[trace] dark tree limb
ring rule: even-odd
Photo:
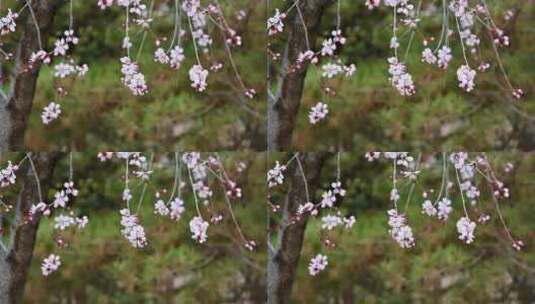
[[[0,102],[0,151],[11,150],[19,150],[24,148],[24,137],[32,107],[39,70],[39,65],[29,70],[28,65],[32,53],[40,50],[39,39],[45,45],[52,30],[53,20],[59,7],[66,0],[39,0],[30,2],[35,16],[35,21],[27,8],[26,11],[23,27],[15,56],[15,65],[10,78],[10,89],[6,99]]]
[[[288,187],[288,192],[285,197],[284,205],[282,211],[282,220],[278,227],[278,234],[276,244],[272,245],[270,239],[268,242],[267,303],[272,304],[287,303],[289,302],[303,243],[304,234],[307,222],[306,217],[299,221],[291,223],[296,214],[297,209],[300,204],[306,203],[306,196],[304,179],[295,160],[288,169],[287,174],[289,181]],[[307,182],[310,195],[313,196],[320,185],[320,177],[323,164],[330,154],[328,153],[301,153],[298,157],[303,167]]]
[[[22,303],[23,294],[27,277],[33,254],[34,246],[39,223],[39,218],[35,218],[30,222],[27,216],[31,206],[39,201],[39,196],[37,179],[38,178],[42,186],[43,196],[47,191],[53,172],[54,168],[60,154],[52,153],[37,153],[30,155],[35,166],[35,172],[37,172],[37,178],[31,166],[28,161],[22,167],[19,176],[21,180],[21,189],[17,199],[15,211],[15,217],[11,225],[10,245],[0,256],[0,303]]]
[[[288,71],[289,67],[296,62],[299,54],[308,50],[306,37],[307,33],[311,48],[314,48],[315,41],[318,34],[318,30],[324,10],[335,1],[332,0],[302,0],[299,5],[303,18],[303,22],[297,13],[293,14],[289,19],[287,24],[289,33],[284,53],[282,59],[282,65],[280,73],[275,81],[275,93],[270,86],[268,89],[268,150],[285,150],[291,147],[292,139],[292,134],[294,130],[303,92],[304,81],[307,73],[307,66],[298,71],[292,72]]]

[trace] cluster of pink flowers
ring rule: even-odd
[[[0,170],[0,187],[4,188],[10,185],[15,184],[16,180],[16,172],[19,168],[18,165],[13,165],[11,161],[8,161],[8,164],[6,168]]]
[[[344,225],[345,230],[346,229],[351,229],[356,222],[356,218],[352,215],[347,217],[342,217],[340,212],[339,212],[335,215],[330,214],[325,216],[324,215],[321,219],[322,223],[322,229],[331,230],[339,226]]]
[[[130,243],[134,248],[144,248],[147,244],[147,240],[144,229],[138,222],[138,218],[136,215],[132,215],[128,209],[120,209],[121,219],[120,223],[123,228],[121,232],[123,235]]]
[[[176,197],[168,203],[161,199],[158,199],[154,205],[155,213],[162,216],[167,216],[171,219],[177,221],[181,219],[182,215],[185,211],[184,203],[182,199]]]
[[[69,76],[73,74],[76,74],[81,77],[85,75],[88,72],[89,68],[87,64],[79,65],[74,64],[74,63],[71,59],[71,61],[67,63],[63,62],[59,63],[54,66],[54,77],[64,78]]]
[[[58,119],[61,113],[61,108],[60,104],[54,102],[50,102],[49,105],[44,108],[42,112],[41,117],[43,124],[47,125],[48,124],[54,120]]]
[[[59,256],[54,254],[50,254],[47,258],[44,259],[41,265],[41,269],[43,276],[47,276],[54,272],[58,270],[61,264],[61,260]]]
[[[56,191],[54,195],[54,199],[52,203],[48,204],[44,202],[40,202],[31,206],[29,212],[30,219],[38,213],[41,213],[46,216],[49,216],[51,213],[53,208],[59,209],[60,208],[67,208],[67,205],[71,199],[77,196],[79,192],[74,186],[74,182],[70,181],[69,182],[65,182],[62,189]],[[83,223],[85,220],[81,217],[80,221],[76,220],[74,221],[82,228],[86,226]]]
[[[415,239],[412,230],[410,226],[406,224],[406,218],[404,214],[399,214],[397,210],[391,209],[387,212],[389,217],[388,224],[390,228],[389,232],[393,239],[398,243],[401,248],[412,248],[415,244]]]
[[[310,109],[309,116],[309,120],[311,124],[316,124],[321,121],[325,119],[328,113],[328,105],[322,102],[318,102],[317,104]]]
[[[310,275],[315,276],[326,268],[328,264],[328,260],[326,255],[319,254],[314,257],[311,260],[308,267]]]
[[[474,231],[476,227],[476,223],[472,221],[467,217],[463,217],[458,220],[458,221],[456,225],[459,235],[459,239],[463,241],[467,244],[469,244],[473,242],[475,237],[474,236]]]
[[[175,69],[179,69],[183,60],[185,59],[183,48],[177,45],[168,52],[166,52],[161,46],[155,51],[154,56],[155,61],[164,64],[168,64],[171,68]]]
[[[346,66],[336,63],[327,63],[322,66],[323,74],[322,72],[322,77],[331,78],[338,75],[342,73],[344,73],[345,77],[349,78],[350,77],[354,74],[356,70],[356,65],[352,64]]]
[[[474,88],[474,79],[476,75],[476,71],[472,69],[467,65],[462,65],[457,71],[457,77],[459,81],[459,86],[463,89],[468,92],[472,91]]]
[[[189,77],[192,83],[191,86],[199,92],[203,92],[206,89],[207,85],[207,79],[209,72],[200,65],[193,65],[189,71]]]
[[[284,13],[280,13],[279,9],[276,9],[275,15],[269,18],[268,17],[267,24],[268,34],[270,35],[274,35],[278,33],[283,32],[284,28],[284,24],[283,21],[286,16],[286,14]]]
[[[54,218],[55,223],[54,226],[55,229],[64,230],[72,226],[76,225],[78,229],[83,229],[88,224],[89,220],[87,216],[79,217],[75,217],[71,215],[59,215]]]
[[[19,17],[18,13],[13,13],[9,8],[6,16],[0,18],[0,34],[1,36],[9,34],[11,32],[15,32],[16,28],[16,24],[15,20]]]
[[[196,15],[200,7],[200,0],[186,0],[182,3],[182,7],[189,17],[192,17]]]
[[[121,72],[123,76],[121,80],[131,91],[136,96],[140,95],[144,95],[148,92],[148,88],[143,74],[139,72],[139,67],[137,63],[131,61],[130,57],[122,57],[120,60],[122,64]]]
[[[409,96],[415,94],[415,87],[413,82],[412,77],[407,71],[405,64],[398,61],[399,60],[395,57],[388,58],[389,68],[390,80],[392,84],[398,91],[401,95],[405,96]]]
[[[192,239],[193,239],[199,243],[203,243],[207,241],[207,230],[209,226],[209,223],[203,220],[201,216],[197,216],[193,218],[192,219],[189,224],[191,233],[192,233]]]
[[[114,0],[99,0],[98,2],[98,6],[103,10],[107,8],[112,6]]]
[[[284,165],[280,165],[279,161],[276,161],[276,163],[275,167],[269,170],[267,174],[267,180],[269,188],[270,188],[274,187],[278,185],[282,185],[284,181],[284,171],[288,168]]]

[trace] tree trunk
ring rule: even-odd
[[[292,72],[288,71],[289,67],[295,63],[299,54],[308,50],[306,38],[306,32],[308,32],[310,47],[314,48],[315,41],[323,12],[326,7],[333,3],[333,0],[301,0],[299,6],[303,17],[302,21],[298,13],[294,9],[294,13],[287,24],[289,28],[288,38],[282,60],[282,67],[276,80],[276,92],[272,92],[270,86],[268,89],[268,150],[286,150],[291,147],[292,141],[292,134],[294,130],[303,92],[303,88],[307,70],[307,65],[298,71]]]
[[[296,161],[294,161],[288,170],[289,185],[288,192],[285,198],[283,209],[282,220],[278,227],[278,233],[276,245],[272,246],[268,238],[267,297],[267,303],[271,304],[288,303],[290,300],[292,288],[300,256],[307,222],[306,217],[301,220],[294,223],[290,223],[292,218],[296,215],[296,211],[299,205],[306,203],[306,195],[303,177]],[[320,184],[320,178],[322,166],[329,154],[325,153],[300,153],[299,158],[305,174],[309,190],[310,195],[314,195]],[[309,199],[314,200],[313,196]]]
[[[39,218],[35,218],[32,222],[27,220],[27,215],[31,206],[39,201],[38,185],[33,170],[27,160],[21,171],[20,177],[21,181],[21,189],[17,199],[15,214],[11,227],[10,242],[9,247],[2,245],[0,248],[0,303],[18,304],[22,302],[24,291],[26,281],[33,254],[34,246],[39,222]],[[58,158],[58,154],[52,153],[39,153],[31,155],[39,179],[43,186],[42,190],[44,196],[47,192],[48,184],[53,174],[55,164]]]
[[[24,137],[32,107],[39,70],[39,65],[29,70],[28,65],[32,53],[40,50],[39,41],[39,34],[36,27],[38,26],[40,30],[40,39],[45,45],[52,29],[53,20],[57,10],[64,0],[40,0],[31,2],[37,25],[31,15],[28,8],[26,10],[25,21],[18,45],[15,57],[15,65],[10,78],[10,89],[6,100],[1,100],[0,109],[0,151],[13,150],[21,150],[24,146]]]

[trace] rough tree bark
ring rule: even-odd
[[[24,144],[24,136],[32,106],[39,70],[38,66],[32,69],[27,68],[28,62],[33,52],[40,50],[39,40],[45,45],[51,32],[54,17],[59,7],[66,0],[41,0],[37,1],[30,1],[35,17],[35,21],[29,10],[26,8],[25,20],[18,44],[15,59],[15,65],[10,77],[10,88],[6,98],[0,98],[0,151],[13,150],[19,150],[23,148]]]
[[[293,284],[301,252],[305,230],[307,223],[306,217],[298,222],[290,223],[296,212],[299,205],[306,203],[306,195],[303,177],[295,160],[288,169],[287,174],[289,179],[288,192],[286,195],[282,212],[282,219],[278,227],[277,242],[273,245],[268,239],[267,294],[267,303],[272,304],[289,303]],[[310,195],[313,195],[320,184],[320,177],[323,164],[328,157],[330,153],[300,153],[299,158],[305,174],[309,190]]]
[[[21,188],[17,200],[15,212],[15,216],[11,224],[9,242],[6,246],[0,241],[0,303],[18,304],[22,302],[29,267],[31,263],[39,220],[38,218],[33,221],[27,221],[27,215],[31,205],[39,201],[38,186],[35,174],[27,160],[20,170]],[[55,153],[38,153],[31,156],[42,187],[43,195],[47,192],[49,182],[53,174],[54,167],[59,155]]]
[[[305,77],[307,72],[307,66],[300,70],[295,72],[287,72],[289,66],[295,63],[299,54],[308,50],[306,36],[308,31],[308,37],[311,48],[314,48],[318,30],[324,10],[330,5],[335,2],[332,0],[302,0],[299,5],[303,18],[302,20],[294,8],[294,14],[288,19],[287,24],[289,33],[284,53],[282,59],[282,66],[276,81],[275,93],[270,86],[268,89],[268,150],[286,150],[291,147],[292,141],[292,134],[294,130],[297,116],[301,102]]]

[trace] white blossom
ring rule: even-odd
[[[130,214],[130,210],[126,209],[120,210],[121,218],[121,224],[124,228],[120,231],[123,235],[130,243],[134,248],[141,248],[146,246],[147,241],[144,228],[138,224],[138,219],[136,215]]]
[[[310,260],[309,267],[308,267],[310,275],[314,276],[325,269],[328,264],[328,261],[327,256],[319,254]]]
[[[327,191],[322,194],[322,199],[321,204],[320,202],[322,208],[332,208],[336,200],[336,198],[333,192],[329,190],[330,191]]]
[[[275,167],[269,170],[267,174],[267,180],[269,189],[270,188],[283,184],[284,178],[283,172],[287,169],[285,165],[281,165],[277,160],[276,163]]]
[[[324,56],[330,56],[334,55],[334,52],[336,49],[337,48],[335,43],[334,42],[331,38],[324,40],[322,44],[321,55]]]
[[[123,191],[122,196],[122,200],[126,202],[130,201],[132,199],[132,195],[130,189],[126,188]]]
[[[472,69],[467,65],[462,65],[457,71],[457,77],[459,81],[459,87],[463,88],[464,90],[468,92],[472,91],[475,85],[474,84],[474,79],[476,75],[476,71]]]
[[[122,83],[127,86],[133,94],[137,96],[146,94],[148,92],[148,88],[145,79],[144,75],[139,72],[139,66],[128,57],[122,57],[120,60],[122,64],[121,73],[124,75],[121,79]]]
[[[71,75],[77,73],[79,77],[80,76],[84,76],[87,72],[89,68],[88,68],[87,64],[85,64],[78,66],[74,64],[61,62],[54,66],[54,77],[64,78]]]
[[[425,48],[422,53],[422,62],[424,62],[430,64],[434,64],[437,62],[437,58],[433,52],[430,48]]]
[[[406,224],[406,219],[404,215],[399,213],[394,209],[389,209],[388,214],[389,218],[388,223],[391,228],[389,232],[393,239],[398,243],[401,248],[409,248],[415,246],[415,239],[412,232],[412,228]]]
[[[189,17],[192,17],[196,15],[197,11],[200,7],[200,0],[184,0],[182,4],[182,9],[186,12]]]
[[[171,219],[176,221],[180,220],[181,217],[185,210],[184,204],[183,200],[177,197],[178,198],[176,198],[170,202],[169,211],[169,215]]]
[[[65,56],[68,49],[69,49],[69,45],[68,44],[63,37],[55,41],[55,46],[53,52],[54,56]]]
[[[207,230],[209,226],[209,223],[203,220],[200,216],[196,216],[191,220],[189,224],[191,233],[192,233],[192,239],[196,240],[197,242],[202,243],[206,242],[207,238]]]
[[[207,69],[203,69],[203,67],[199,65],[194,65],[189,71],[189,77],[192,83],[191,86],[197,90],[199,92],[201,92],[205,90],[207,85],[206,81],[209,73]]]
[[[171,68],[175,69],[179,69],[183,60],[185,59],[183,48],[179,47],[181,46],[176,45],[173,49],[171,49],[169,57],[169,64]]]
[[[375,8],[379,7],[380,3],[381,0],[366,0],[365,4],[368,8],[369,9],[371,10]]]
[[[278,9],[276,9],[275,15],[271,17],[267,20],[267,25],[268,33],[270,36],[276,34],[280,32],[283,32],[284,26],[283,19],[287,16],[283,13],[282,15]]]
[[[326,215],[321,218],[322,224],[322,229],[324,229],[331,230],[339,225],[343,225],[343,221],[341,217],[337,215]]]
[[[469,244],[473,242],[475,237],[474,236],[474,231],[476,227],[476,223],[472,221],[467,217],[463,217],[458,220],[458,221],[456,225],[457,226],[457,230],[459,234],[459,239],[463,241],[467,244]]]
[[[157,49],[154,54],[154,59],[155,61],[163,64],[167,64],[168,63],[170,59],[169,57],[163,48],[162,49],[161,47]]]
[[[167,216],[169,214],[170,210],[162,199],[158,199],[155,204],[154,207],[154,212],[155,214],[163,216]]]
[[[327,115],[329,111],[328,110],[327,104],[320,102],[317,103],[317,104],[310,109],[309,116],[309,120],[311,124],[315,124],[324,119]]]
[[[54,209],[55,208],[65,208],[66,206],[66,204],[69,200],[68,196],[65,192],[65,191],[62,190],[55,193],[55,198],[53,202]]]
[[[16,24],[15,20],[19,17],[18,13],[13,13],[10,8],[8,11],[7,15],[1,18],[0,19],[0,35],[5,35],[11,32],[15,32],[16,28]]]
[[[443,220],[443,221],[447,220],[452,210],[451,204],[451,200],[449,200],[449,199],[445,197],[438,201],[438,210],[437,215],[438,219]]]
[[[13,165],[11,161],[8,161],[8,164],[6,168],[0,170],[0,187],[6,187],[10,185],[15,184],[16,178],[16,174],[15,172],[19,169],[18,165]]]
[[[107,7],[111,7],[113,4],[113,0],[99,0],[98,2],[98,6],[103,10],[107,8]]]
[[[341,196],[345,196],[346,192],[346,190],[342,188],[341,183],[342,182],[339,181],[331,183],[331,186],[333,193],[337,194]]]
[[[344,72],[343,67],[341,65],[333,63],[327,63],[322,66],[323,73],[322,71],[322,77],[331,78],[343,72]]]
[[[468,158],[468,154],[465,152],[458,152],[456,153],[451,153],[450,157],[450,161],[453,163],[455,168],[457,169],[461,169],[465,164],[465,162]]]
[[[430,200],[425,200],[423,204],[422,205],[422,213],[427,215],[429,216],[433,216],[437,215],[437,211],[438,212],[436,208]]]
[[[198,152],[186,152],[188,153],[184,153],[182,157],[182,160],[190,170],[194,168],[199,166],[198,165],[200,158],[200,153]]]
[[[56,271],[60,267],[61,263],[60,257],[56,255],[52,254],[43,260],[43,261],[41,265],[41,270],[43,275],[46,276]]]
[[[76,223],[78,227],[78,229],[83,229],[88,224],[89,220],[87,216],[84,216],[80,218],[76,218]]]
[[[307,202],[307,203],[299,205],[297,211],[297,215],[302,215],[308,212],[314,212],[315,208],[314,210],[315,205],[313,203],[309,202]]]
[[[48,124],[59,117],[61,113],[61,109],[60,105],[54,102],[49,103],[44,109],[43,107],[43,113],[42,111],[41,117],[43,124]]]
[[[76,221],[74,217],[63,215],[58,215],[60,216],[56,216],[54,220],[55,221],[54,228],[57,229],[64,230],[72,225],[76,225]]]
[[[346,229],[351,229],[356,222],[356,219],[353,215],[343,219],[345,226]]]
[[[415,92],[415,87],[412,78],[410,74],[406,72],[406,68],[405,64],[401,63],[394,57],[388,58],[389,66],[389,74],[391,75],[390,80],[392,84],[398,91],[401,95],[406,96],[413,95]]]
[[[443,47],[438,50],[438,59],[437,63],[439,67],[445,69],[447,68],[450,61],[452,59],[451,50],[450,48],[446,46],[441,46]]]

